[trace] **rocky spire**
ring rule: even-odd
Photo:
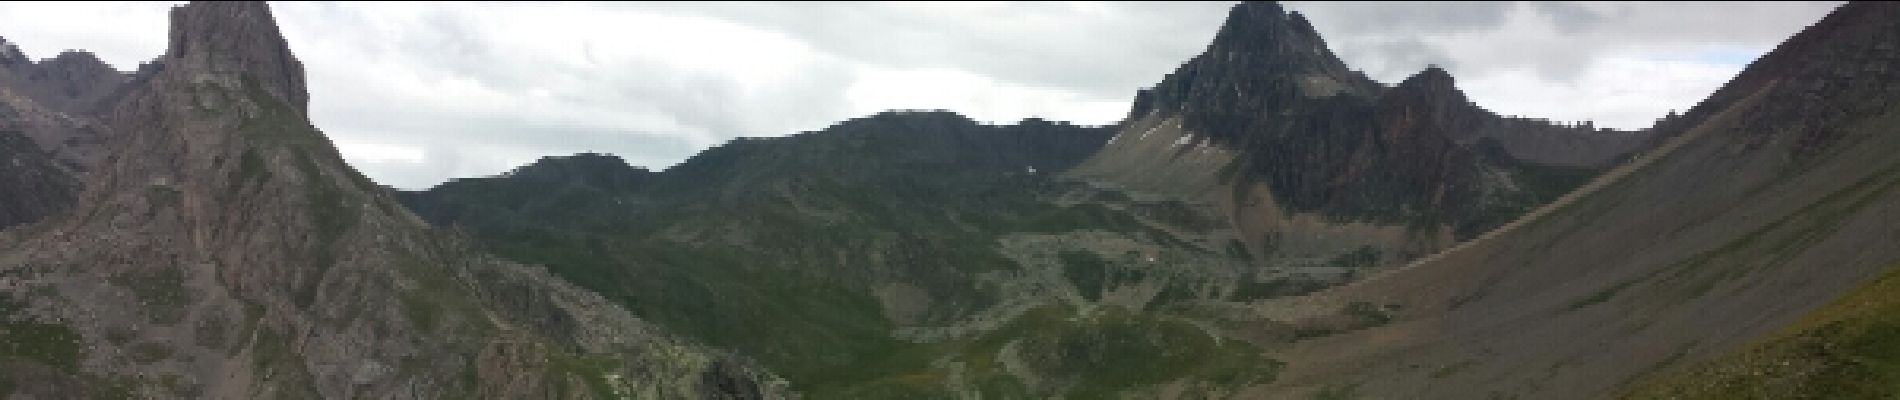
[[[1232,7],[1227,18],[1202,57],[1249,61],[1277,66],[1276,72],[1303,74],[1317,73],[1329,75],[1344,74],[1347,68],[1331,51],[1309,21],[1298,12],[1289,12],[1276,2],[1248,1]]]
[[[1332,58],[1331,52],[1325,47],[1318,34],[1304,16],[1297,12],[1289,12],[1276,2],[1248,1],[1234,6],[1208,48],[1208,52],[1240,52],[1287,57],[1309,57]]]
[[[300,113],[306,112],[308,99],[302,65],[291,53],[275,22],[268,5],[260,1],[236,2],[196,2],[174,8],[171,13],[170,43],[165,58],[168,72],[196,79],[193,75],[233,76],[253,80],[266,92],[287,102]]]
[[[1137,118],[1153,110],[1187,113],[1206,112],[1248,114],[1265,109],[1278,109],[1304,98],[1317,98],[1340,94],[1374,96],[1380,90],[1378,85],[1363,75],[1351,70],[1331,52],[1310,23],[1298,13],[1287,11],[1275,2],[1248,1],[1234,6],[1213,40],[1204,51],[1165,78],[1151,90],[1140,93],[1129,118]],[[1189,125],[1200,125],[1202,118],[1188,118]]]
[[[1439,110],[1461,110],[1465,112],[1479,112],[1476,106],[1471,103],[1464,93],[1456,88],[1454,78],[1445,70],[1433,64],[1422,71],[1407,78],[1394,87],[1383,96],[1388,104],[1398,101],[1409,103],[1414,107],[1421,106]]]
[[[0,36],[0,68],[14,68],[21,65],[31,64],[30,62],[20,51],[15,45],[4,38]]]
[[[1402,140],[1406,143],[1414,145],[1428,142],[1438,144],[1444,138],[1458,139],[1477,130],[1494,116],[1471,102],[1456,86],[1454,78],[1445,70],[1434,64],[1406,79],[1382,94],[1379,100],[1380,107],[1377,113],[1381,118],[1381,130],[1395,139],[1409,135],[1421,136]]]
[[[1454,79],[1447,71],[1435,65],[1431,65],[1422,71],[1402,81],[1399,85],[1401,87],[1413,87],[1435,91],[1455,90]]]
[[[1246,1],[1232,7],[1226,19],[1210,45],[1210,49],[1221,48],[1231,49],[1252,47],[1257,44],[1274,42],[1273,38],[1283,34],[1289,24],[1285,10],[1276,2]]]

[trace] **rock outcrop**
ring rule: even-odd
[[[79,182],[75,177],[35,143],[17,131],[10,131],[0,128],[0,230],[37,221],[66,210],[77,196],[80,187]]]
[[[159,67],[147,68],[100,113],[109,156],[85,174],[86,187],[73,209],[30,230],[0,236],[0,292],[7,302],[0,341],[26,341],[21,332],[49,332],[80,350],[24,360],[26,368],[0,368],[0,385],[29,393],[96,393],[101,390],[143,398],[570,398],[667,397],[752,398],[785,396],[783,385],[748,360],[673,337],[596,295],[529,266],[488,258],[452,234],[432,229],[344,162],[327,138],[307,122],[303,70],[284,44],[268,6],[261,2],[201,2],[174,8],[169,48]]]
[[[71,52],[37,63],[31,61],[12,44],[0,38],[0,164],[0,207],[0,229],[36,221],[67,209],[76,201],[81,173],[101,159],[103,148],[102,126],[84,104],[91,104],[102,98],[101,91],[115,89],[119,75],[87,52]]]
[[[1446,70],[1433,66],[1389,88],[1351,70],[1334,55],[1304,17],[1270,2],[1247,2],[1234,6],[1212,44],[1152,88],[1138,92],[1131,112],[1108,147],[1067,174],[1077,178],[1131,190],[1217,204],[1259,265],[1292,268],[1370,247],[1383,254],[1375,265],[1392,265],[1482,234],[1582,183],[1588,176],[1624,160],[1623,156],[1651,143],[1650,134],[1560,126],[1537,120],[1503,117],[1470,103]]]
[[[128,75],[113,69],[91,53],[78,51],[69,51],[35,64],[16,79],[22,79],[28,94],[42,104],[58,111],[70,114],[86,114],[102,106],[100,102],[129,79]]]

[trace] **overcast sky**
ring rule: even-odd
[[[1106,125],[1125,115],[1134,90],[1148,86],[1203,49],[1226,15],[1230,2],[1102,3],[402,3],[276,3],[273,11],[309,76],[312,119],[334,140],[351,163],[381,183],[409,189],[426,188],[449,178],[492,175],[544,156],[590,151],[616,153],[634,164],[660,169],[735,136],[784,136],[888,109],[950,109],[980,120],[1007,123],[1031,116]],[[1346,63],[1389,85],[1433,63],[1447,68],[1477,104],[1501,113],[1638,130],[1669,110],[1687,109],[1783,39],[1824,16],[1837,2],[1781,3],[1434,3],[1290,2],[1288,8],[1304,12]],[[165,45],[168,3],[0,2],[0,33],[34,58],[48,58],[65,49],[88,49],[123,71],[160,55]]]

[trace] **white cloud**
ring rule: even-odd
[[[588,151],[617,153],[635,165],[664,167],[733,137],[786,135],[887,109],[950,109],[983,121],[1010,123],[1031,116],[1089,124],[1110,124],[1123,116],[1135,89],[1151,85],[1206,46],[1231,3],[962,2],[958,3],[282,3],[274,4],[276,17],[309,75],[313,122],[332,136],[350,162],[381,183],[419,189],[449,178],[497,174],[542,156]],[[1461,3],[1416,4],[1292,2],[1288,8],[1305,12],[1345,61],[1384,82],[1395,82],[1431,63],[1445,64],[1476,103],[1499,112],[1638,129],[1670,109],[1685,109],[1725,81],[1746,62],[1830,9],[1833,3],[1707,4],[1667,3]],[[0,33],[35,57],[49,57],[63,48],[87,48],[123,70],[161,54],[165,43],[167,3],[0,3]]]
[[[938,68],[901,70],[866,67],[844,92],[853,114],[869,114],[888,109],[952,110],[976,120],[991,123],[1013,123],[1027,117],[1036,117],[1052,120],[1078,121],[1089,124],[1109,124],[1126,113],[1130,103],[1124,99],[1095,99],[1072,92],[1016,84],[960,70]]]
[[[1638,56],[1619,55],[1595,60],[1589,60],[1575,79],[1564,81],[1554,80],[1528,69],[1499,70],[1475,79],[1459,79],[1459,86],[1478,104],[1501,114],[1533,117],[1565,122],[1593,121],[1596,126],[1632,129],[1649,127],[1668,110],[1685,111],[1720,86],[1741,69],[1740,65],[1675,61]],[[1639,82],[1643,84],[1611,84],[1617,82]]]
[[[17,45],[30,57],[36,59],[50,58],[66,50],[83,50],[93,52],[102,60],[123,70],[130,70],[161,55],[167,42],[168,22],[167,13],[173,3],[163,2],[0,2],[0,36]]]
[[[1428,3],[1292,2],[1288,7],[1306,13],[1344,62],[1383,82],[1396,82],[1435,62],[1450,72],[1475,103],[1496,112],[1565,121],[1595,121],[1597,126],[1630,129],[1645,129],[1670,109],[1687,110],[1777,43],[1824,16],[1839,2],[1781,2],[1739,3],[1685,2],[1484,2]]]

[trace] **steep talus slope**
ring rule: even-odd
[[[1840,8],[1762,58],[1695,109],[1658,127],[1660,135],[1682,141],[1639,169],[1517,229],[1444,255],[1432,262],[1297,299],[1261,304],[1261,313],[1280,319],[1323,319],[1322,313],[1372,309],[1384,317],[1386,324],[1297,342],[1281,356],[1291,365],[1280,381],[1257,394],[1274,398],[1312,394],[1423,398],[1517,397],[1530,398],[1600,398],[1653,373],[1697,364],[1780,330],[1899,261],[1900,165],[1899,105],[1900,7],[1890,3],[1852,3]],[[1837,356],[1798,359],[1810,363],[1786,369],[1708,367],[1699,371],[1728,377],[1727,386],[1678,380],[1649,387],[1658,396],[1678,390],[1747,395],[1755,379],[1794,379],[1780,390],[1811,390],[1825,386],[1793,385],[1813,375],[1841,382],[1886,379],[1850,369],[1812,375],[1817,361],[1853,359],[1840,352],[1869,351],[1868,357],[1884,357],[1884,346],[1823,350]],[[1797,331],[1796,337],[1833,337],[1826,329]],[[1766,351],[1806,351],[1774,343]],[[1812,392],[1752,392],[1816,395]],[[1740,378],[1757,372],[1773,376]]]
[[[746,360],[673,337],[602,298],[531,267],[484,256],[459,238],[432,229],[344,163],[326,137],[308,124],[302,69],[279,35],[268,6],[260,2],[218,2],[174,7],[168,52],[128,88],[117,88],[101,114],[110,156],[85,174],[86,188],[71,211],[28,228],[0,232],[0,371],[0,391],[35,396],[174,398],[545,398],[667,397],[750,398],[783,396],[784,385]]]
[[[1105,187],[1212,204],[1257,264],[1266,269],[1339,272],[1313,267],[1314,261],[1375,252],[1373,266],[1397,264],[1479,235],[1555,198],[1653,141],[1649,133],[1560,126],[1537,120],[1503,117],[1475,106],[1457,89],[1449,73],[1434,66],[1387,88],[1344,66],[1300,13],[1287,12],[1271,1],[1238,4],[1208,48],[1150,89],[1139,92],[1129,115],[1108,147],[1066,174]]]
[[[27,223],[33,222],[65,210],[77,196],[80,186],[78,180],[35,143],[17,131],[10,131],[0,128],[0,230]]]

